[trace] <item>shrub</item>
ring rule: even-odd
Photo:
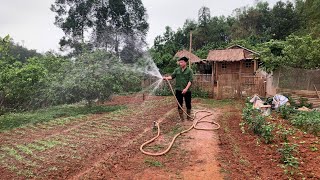
[[[248,129],[253,131],[253,132],[259,136],[264,139],[265,143],[270,143],[273,141],[274,137],[272,133],[274,129],[274,125],[268,122],[266,122],[265,117],[261,115],[261,114],[258,109],[254,109],[250,103],[246,103],[246,105],[242,112],[242,117],[244,121],[240,123],[241,128],[242,132],[246,132],[245,131],[244,127],[246,123],[248,125]]]
[[[300,164],[299,163],[298,159],[294,156],[297,152],[296,148],[297,146],[296,144],[292,144],[285,142],[281,145],[283,146],[279,149],[277,150],[279,151],[281,155],[281,159],[280,159],[282,163],[288,166],[295,167],[296,167]]]
[[[288,120],[295,112],[296,114],[296,109],[295,111],[294,107],[290,106],[283,105],[285,106],[280,106],[279,110],[280,114],[280,115],[283,119],[287,119]]]
[[[292,119],[290,119],[290,122],[295,126],[316,135],[320,132],[320,112],[315,112],[315,111],[313,112],[299,112],[292,117]]]

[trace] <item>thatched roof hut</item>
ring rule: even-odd
[[[199,57],[192,53],[186,50],[183,50],[179,51],[176,53],[174,57],[180,58],[183,57],[187,57],[191,63],[195,63],[203,61],[199,58]]]
[[[238,45],[234,45],[226,49],[220,50],[210,50],[208,55],[207,57],[207,61],[218,61],[216,62],[226,61],[231,62],[245,60],[251,60],[255,58],[255,57],[259,55],[260,54],[256,52],[243,47]]]

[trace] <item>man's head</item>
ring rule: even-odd
[[[181,68],[185,68],[187,65],[187,63],[189,59],[186,57],[181,57],[178,61]]]

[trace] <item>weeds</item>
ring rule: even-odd
[[[297,127],[313,134],[317,136],[320,131],[320,112],[300,112],[296,114],[290,119],[291,124]]]
[[[283,127],[280,125],[277,127],[278,129],[277,133],[281,141],[282,139],[282,142],[287,142],[289,141],[288,138],[289,135],[293,135],[294,134],[294,130],[292,129],[287,129]]]
[[[147,164],[148,164],[149,167],[163,167],[164,166],[161,162],[154,160],[150,159],[146,159],[144,162]]]
[[[311,145],[313,146],[310,146],[310,149],[313,153],[314,152],[318,151],[318,149],[315,145]]]
[[[287,166],[293,167],[297,168],[299,164],[298,159],[293,155],[297,153],[296,147],[298,146],[296,144],[292,144],[285,142],[281,145],[283,146],[279,149],[277,150],[280,152],[281,156],[281,162]]]
[[[287,119],[288,120],[292,115],[293,114],[297,112],[294,108],[295,107],[289,106],[288,106],[284,105],[286,106],[281,106],[279,109],[280,115],[283,119]]]
[[[13,148],[12,148],[5,146],[6,147],[2,147],[1,150],[5,151],[6,153],[12,157],[13,157],[17,160],[19,161],[23,160],[23,157]]]
[[[18,149],[22,152],[26,154],[31,155],[33,154],[33,152],[29,147],[22,145],[16,145],[17,149]]]
[[[242,114],[242,119],[245,121],[243,121],[239,124],[240,128],[243,133],[245,132],[245,126],[248,125],[248,129],[253,131],[256,134],[264,139],[265,143],[267,143],[267,144],[272,142],[274,138],[274,136],[272,133],[275,127],[274,125],[266,121],[264,116],[260,115],[260,112],[256,109],[252,108],[251,104],[247,103],[246,102],[246,107],[243,109]]]

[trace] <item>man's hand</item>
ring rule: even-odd
[[[182,94],[185,94],[187,91],[187,89],[183,89]]]

